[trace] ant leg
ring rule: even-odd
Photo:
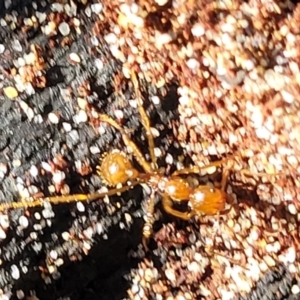
[[[34,207],[43,206],[44,203],[48,203],[57,204],[61,203],[80,202],[94,201],[95,200],[106,196],[110,196],[127,191],[127,190],[140,183],[137,181],[132,182],[130,186],[125,186],[118,188],[112,189],[106,192],[97,192],[89,194],[80,194],[61,196],[56,196],[40,198],[36,199],[28,198],[27,200],[33,200],[31,201],[27,201],[23,198],[21,202],[2,203],[0,205],[0,211],[12,209]]]
[[[126,146],[132,150],[133,154],[137,161],[143,168],[146,173],[152,173],[153,170],[151,166],[146,160],[141,152],[137,146],[129,137],[126,132],[117,122],[107,115],[103,114],[100,114],[99,117],[100,121],[102,121],[111,125],[112,126],[122,134],[122,138]]]
[[[155,169],[157,168],[156,161],[156,157],[154,151],[155,146],[154,141],[154,139],[151,130],[150,121],[143,106],[143,103],[141,93],[139,89],[139,87],[138,80],[134,71],[132,71],[131,74],[131,79],[133,83],[134,88],[137,99],[138,104],[138,108],[141,119],[142,124],[146,131],[146,135],[148,140],[150,156],[153,164],[153,168]]]
[[[153,230],[154,217],[155,201],[155,193],[153,189],[151,192],[151,194],[147,202],[146,215],[144,216],[145,222],[144,226],[143,227],[143,236],[142,243],[146,251],[148,251],[148,247],[147,246],[148,240],[152,234]]]
[[[185,168],[175,171],[172,175],[176,176],[179,175],[185,175],[193,173],[200,173],[201,171],[202,170],[207,169],[213,167],[218,167],[222,165],[228,161],[229,159],[230,158],[225,158],[225,159],[213,162],[210,163],[202,167],[194,166]]]
[[[185,220],[189,220],[193,217],[193,213],[191,212],[182,212],[175,209],[174,209],[172,204],[173,204],[170,198],[166,196],[164,196],[162,200],[162,203],[165,211],[169,214],[182,219]],[[188,201],[187,199],[186,201]]]
[[[233,204],[234,199],[231,195],[227,194],[226,191],[226,189],[228,181],[229,173],[232,166],[232,165],[227,166],[223,168],[222,172],[221,189],[222,191],[226,193],[226,194],[226,196],[227,202],[229,206],[227,209],[223,209],[219,214],[220,215],[226,215],[231,211]]]
[[[288,173],[286,172],[269,173],[265,172],[259,172],[259,173],[248,171],[250,170],[243,169],[239,171],[242,175],[249,177],[255,177],[253,176],[262,177],[273,177],[277,176],[288,175]]]

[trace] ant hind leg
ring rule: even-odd
[[[187,221],[188,220],[190,220],[193,216],[192,212],[182,212],[175,209],[174,209],[172,204],[173,204],[172,200],[169,197],[165,196],[164,196],[162,200],[162,204],[164,208],[165,211],[169,214]],[[186,201],[188,201],[187,199]]]

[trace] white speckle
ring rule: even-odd
[[[189,119],[190,123],[189,125],[192,127],[194,127],[200,124],[200,122],[199,118],[194,116],[195,117],[193,117]]]
[[[175,282],[176,280],[176,275],[174,270],[170,268],[165,270],[165,274],[168,280],[172,282]]]
[[[85,211],[85,207],[82,202],[78,202],[76,203],[77,209],[79,212],[84,212]]]
[[[32,240],[36,240],[38,237],[38,236],[37,232],[32,232],[30,233],[30,237]]]
[[[62,4],[58,3],[56,3],[56,2],[51,5],[51,10],[55,12],[63,12],[64,10],[64,8]]]
[[[62,123],[64,129],[66,132],[70,132],[72,128],[72,127],[69,123],[65,122]]]
[[[44,170],[48,172],[51,172],[52,170],[51,166],[49,166],[51,165],[46,162],[42,162],[41,165]]]
[[[97,70],[102,70],[104,65],[101,59],[95,59],[95,66],[99,69]]]
[[[0,20],[0,25],[3,27],[7,26],[7,22],[2,18]],[[9,2],[8,0],[7,2]]]
[[[47,18],[47,14],[46,13],[42,13],[38,11],[35,11],[36,16],[38,19],[39,23],[43,23],[46,19]]]
[[[44,122],[43,117],[39,114],[37,115],[35,115],[34,119],[34,123],[38,124],[42,124]]]
[[[91,146],[90,149],[91,154],[96,154],[100,153],[100,151],[99,147],[95,146]]]
[[[124,115],[123,111],[119,110],[115,110],[114,113],[115,117],[118,119],[123,119]]]
[[[169,153],[168,152],[165,159],[166,163],[172,165],[174,160],[172,155]]]
[[[19,57],[17,61],[18,67],[24,67],[26,63],[25,59],[21,57]]]
[[[161,136],[160,135],[159,131],[155,128],[153,127],[150,128],[152,134],[154,138]]]
[[[91,246],[89,242],[85,241],[84,240],[83,246],[85,249],[90,250],[91,248]]]
[[[199,68],[200,64],[196,59],[192,58],[190,58],[186,63],[189,68],[193,70]]]
[[[41,217],[40,213],[36,212],[35,211],[34,216],[36,220],[41,220]]]
[[[234,24],[224,23],[221,25],[221,31],[225,33],[226,32],[233,32],[235,30],[235,26],[232,25]],[[224,35],[223,33],[222,38]]]
[[[189,97],[186,95],[182,96],[179,98],[179,101],[180,105],[188,105],[190,101],[189,102]]]
[[[52,112],[50,113],[49,113],[48,117],[49,121],[53,124],[57,124],[59,123],[59,119],[58,115]]]
[[[0,225],[3,229],[7,229],[8,228],[10,224],[9,223],[9,219],[7,215],[0,215]]]
[[[191,31],[194,37],[198,37],[202,36],[205,32],[205,30],[203,26],[199,24],[195,24],[192,28]]]
[[[85,123],[88,119],[88,117],[85,111],[84,110],[80,110],[77,115],[76,114],[73,118],[75,123],[79,124],[81,123]]]
[[[221,298],[224,300],[231,300],[235,298],[235,295],[233,291],[229,291],[221,289]]]
[[[5,50],[5,46],[2,44],[0,44],[0,54],[3,54]]]
[[[97,223],[96,226],[96,231],[98,235],[99,233],[99,235],[103,233],[104,232],[103,225],[101,223]]]
[[[286,84],[285,79],[285,77],[281,74],[276,72],[272,69],[267,69],[264,75],[264,78],[267,83],[270,87],[275,89],[277,91],[281,90],[284,86]]]
[[[28,217],[22,216],[20,216],[19,221],[20,226],[24,227],[22,228],[27,228],[29,224],[29,222],[27,218]]]
[[[281,94],[284,100],[285,101],[290,104],[293,103],[294,99],[294,96],[288,92],[284,90],[283,91],[282,89]]]
[[[169,33],[165,33],[161,34],[160,32],[156,32],[156,37],[155,42],[158,47],[161,47],[162,45],[170,43],[173,39],[171,35]]]
[[[13,49],[20,52],[22,51],[22,47],[19,40],[13,40],[12,45]]]
[[[201,269],[199,264],[196,262],[194,261],[188,265],[187,268],[190,272],[192,272],[196,273],[200,272]]]
[[[151,101],[152,101],[154,105],[159,105],[160,103],[160,98],[157,96],[153,96],[151,97]]]
[[[94,14],[99,14],[103,9],[103,4],[101,3],[94,3],[96,4],[92,4],[91,7],[92,12],[96,13]]]
[[[86,109],[87,105],[87,100],[83,98],[79,97],[78,96],[77,101],[79,108],[80,108],[84,110]]]
[[[58,28],[60,32],[63,36],[65,36],[69,35],[70,32],[70,28],[68,24],[69,23],[63,22],[61,23],[60,23]]]
[[[295,205],[291,203],[291,204],[288,205],[288,210],[292,215],[296,215],[297,214],[297,210]]]
[[[53,250],[51,250],[49,254],[50,257],[54,260],[56,260],[58,256],[58,255],[57,251]]]
[[[291,289],[292,294],[295,294],[293,295],[298,294],[300,293],[300,289],[298,285],[293,285]]]
[[[120,11],[124,14],[126,15],[130,15],[131,13],[131,11],[129,5],[124,3],[125,4],[121,4],[119,7]]]
[[[145,292],[143,288],[141,287],[140,286],[139,295],[138,293],[139,299],[145,299]]]
[[[20,278],[20,272],[17,266],[16,265],[12,265],[11,268],[11,274],[12,278],[16,280]]]
[[[114,33],[110,33],[104,36],[105,41],[109,44],[116,44],[118,40],[116,35]]]
[[[280,146],[278,146],[278,153],[285,156],[287,155],[291,155],[295,153],[294,152],[292,149]]]
[[[46,208],[42,210],[42,214],[45,219],[49,219],[54,217],[54,212],[51,210],[47,208]]]
[[[291,247],[287,249],[286,257],[288,262],[290,263],[294,263],[296,259],[296,252],[294,248],[292,247]]]
[[[64,260],[62,258],[58,258],[55,262],[56,266],[59,267],[63,265],[64,264]]]
[[[99,41],[97,37],[96,36],[92,36],[91,38],[91,42],[93,46],[98,47],[99,45]],[[103,64],[101,60],[99,59],[95,59],[95,64],[97,68],[97,66],[96,61],[100,61],[102,64],[102,68],[101,66],[100,71],[103,67]]]
[[[129,105],[134,108],[137,108],[137,104],[138,104],[137,100],[133,99],[132,99],[130,100],[129,101]]]
[[[91,17],[91,12],[92,14],[91,9],[88,5],[85,10],[85,14],[89,17]]]
[[[6,238],[6,234],[4,230],[0,227],[0,240],[4,240]]]
[[[81,60],[80,56],[76,53],[70,53],[69,57],[72,62],[79,63],[81,62]]]
[[[163,6],[169,1],[167,0],[155,0],[155,1],[159,6]]]
[[[160,148],[155,147],[154,150],[154,155],[157,157],[161,157],[162,155],[162,150],[161,152]]]
[[[137,284],[133,284],[131,288],[131,290],[133,294],[137,294],[139,291],[139,286]]]
[[[256,130],[256,134],[258,138],[263,139],[269,140],[270,136],[270,134],[269,130],[266,129],[266,127],[261,127],[257,129]]]
[[[17,290],[16,293],[17,298],[20,299],[24,299],[25,295],[23,291],[21,290]]]
[[[125,212],[124,216],[127,224],[131,224],[132,222],[132,218],[130,214],[126,213]]]
[[[53,175],[52,179],[54,183],[61,183],[65,178],[65,173],[61,171],[56,171]]]
[[[295,167],[298,163],[298,162],[297,158],[293,155],[289,155],[287,158],[287,162],[291,165],[295,165]]]
[[[68,241],[70,239],[70,235],[69,232],[63,232],[62,234],[62,238],[66,241]]]
[[[86,238],[91,239],[93,235],[93,231],[92,227],[88,227],[87,229],[83,231],[84,234]]]

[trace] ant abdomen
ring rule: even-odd
[[[227,196],[223,190],[218,189],[208,186],[199,186],[194,189],[189,198],[192,211],[196,214],[214,215],[222,211],[225,207],[226,200]]]

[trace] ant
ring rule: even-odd
[[[106,184],[113,188],[105,192],[99,192],[88,194],[81,194],[58,196],[52,196],[38,199],[30,198],[19,202],[5,203],[0,204],[0,210],[41,206],[46,202],[55,204],[79,201],[90,201],[124,192],[139,184],[147,184],[151,189],[143,230],[143,234],[144,242],[148,240],[152,233],[152,227],[154,220],[155,192],[162,195],[162,204],[166,212],[176,217],[186,220],[190,219],[196,215],[214,215],[220,213],[227,213],[231,208],[224,210],[228,196],[225,191],[229,168],[224,168],[220,190],[206,185],[200,185],[195,188],[189,186],[188,181],[179,175],[195,173],[200,173],[201,170],[215,166],[220,166],[233,158],[229,157],[219,161],[213,162],[203,167],[194,166],[175,171],[171,176],[166,176],[159,170],[154,150],[154,138],[151,131],[150,125],[150,121],[143,106],[143,100],[139,89],[138,80],[134,72],[132,72],[131,76],[138,104],[137,105],[142,124],[145,129],[149,147],[151,162],[148,162],[137,146],[130,138],[125,129],[109,116],[104,114],[99,114],[99,120],[112,126],[121,133],[125,146],[130,149],[135,159],[142,168],[144,172],[139,172],[132,164],[129,158],[125,153],[115,149],[103,157],[98,168],[98,173]],[[173,202],[189,202],[190,210],[185,212],[177,210],[173,207]],[[244,173],[249,175],[250,171],[242,170]]]

